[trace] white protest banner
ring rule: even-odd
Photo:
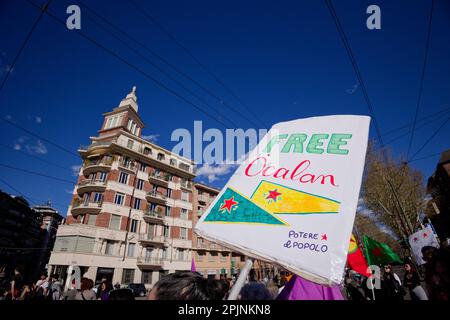
[[[430,226],[428,226],[413,234],[409,237],[409,241],[411,248],[413,252],[413,255],[418,265],[424,264],[426,262],[422,258],[422,254],[421,249],[425,246],[430,246],[434,247],[439,248],[439,244],[435,234]]]
[[[366,116],[339,115],[302,119],[275,124],[255,149],[251,151],[247,160],[242,163],[196,225],[195,232],[200,236],[219,243],[254,258],[272,262],[314,282],[327,285],[338,284],[342,280],[359,194],[367,147],[370,118]]]

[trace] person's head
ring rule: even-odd
[[[135,300],[134,294],[132,290],[127,288],[124,288],[120,289],[115,289],[109,292],[108,300]]]
[[[409,273],[412,272],[414,272],[415,271],[413,265],[412,267],[411,263],[405,263],[404,266],[405,271]]]
[[[254,269],[251,269],[249,273],[249,281],[252,282],[256,281],[256,273]]]
[[[81,285],[80,287],[81,291],[89,290],[93,288],[94,285],[93,280],[86,278],[82,278],[81,281]]]
[[[45,280],[47,278],[46,274],[42,274],[40,277],[41,280]]]
[[[387,273],[391,273],[392,269],[391,265],[388,264],[384,266],[384,272]]]
[[[435,255],[437,251],[437,248],[430,246],[425,246],[421,249],[422,257],[423,255],[422,259],[426,262],[428,263],[431,262],[431,261]]]
[[[16,267],[14,270],[15,275],[20,275],[22,273],[22,269],[20,267]]]
[[[206,279],[196,272],[180,271],[165,276],[156,283],[148,295],[148,300],[207,300],[222,299],[224,295],[224,284],[219,283],[221,280],[211,279]]]

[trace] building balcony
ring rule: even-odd
[[[82,172],[84,176],[88,176],[92,173],[100,171],[105,172],[110,171],[113,160],[112,159],[108,160],[92,160],[86,159],[84,162],[83,166],[83,170]]]
[[[152,223],[163,223],[164,219],[164,217],[163,213],[152,211],[145,211],[143,217],[145,222]]]
[[[104,192],[106,188],[106,181],[102,181],[97,179],[95,180],[87,179],[82,181],[81,180],[78,184],[77,189],[78,194],[81,195],[87,192]]]
[[[118,167],[131,173],[133,173],[135,172],[137,167],[136,166],[134,163],[130,162],[119,161]]]
[[[208,195],[204,194],[199,194],[198,197],[198,201],[201,202],[205,203],[205,205],[208,201],[209,203],[209,199],[210,197]]]
[[[169,181],[169,176],[166,174],[153,174],[149,175],[149,181],[154,184],[162,185],[163,186],[167,186]]]
[[[189,180],[188,182],[184,182],[183,184],[183,181],[180,185],[182,189],[185,189],[191,191],[192,189],[192,184]]]
[[[148,192],[146,196],[147,201],[151,202],[155,202],[163,204],[166,204],[167,200],[167,196],[162,194],[158,192],[152,191],[153,192]]]
[[[140,241],[142,245],[157,245],[162,246],[167,245],[167,239],[165,236],[161,235],[155,236],[157,235],[139,234],[139,241]]]
[[[142,268],[148,267],[151,268],[161,268],[163,263],[163,261],[161,258],[145,257],[140,257],[138,258],[137,259],[137,265]]]
[[[75,201],[72,205],[71,213],[74,216],[81,214],[96,214],[100,213],[102,205],[102,202],[91,202],[79,201]]]
[[[209,250],[209,244],[207,243],[197,243],[197,246],[196,244],[195,249],[202,250]]]

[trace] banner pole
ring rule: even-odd
[[[244,268],[242,269],[240,274],[238,278],[232,288],[229,295],[228,300],[236,300],[240,292],[251,269],[253,264],[253,260],[247,257]]]
[[[374,285],[372,281],[371,291],[372,291],[373,300],[375,301],[375,298]]]

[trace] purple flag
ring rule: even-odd
[[[196,268],[194,258],[192,258],[191,267],[191,272],[196,272]]]
[[[306,280],[297,275],[293,275],[289,282],[285,286],[278,296],[276,300],[345,300],[338,286],[328,287]]]

